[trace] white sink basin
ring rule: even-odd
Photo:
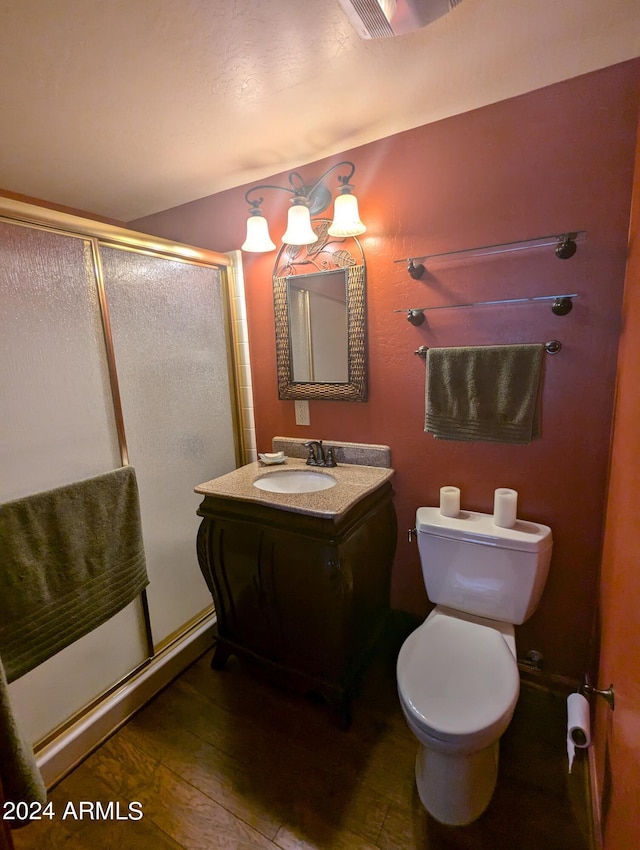
[[[263,475],[253,482],[253,486],[264,491],[278,493],[308,493],[328,489],[336,485],[337,481],[330,474],[313,470],[284,470]]]

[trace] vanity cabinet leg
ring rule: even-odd
[[[214,670],[222,670],[225,666],[228,659],[231,653],[228,647],[217,640],[215,646],[210,666]]]

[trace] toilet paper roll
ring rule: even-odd
[[[576,748],[586,748],[591,744],[590,721],[590,708],[587,700],[581,693],[571,693],[567,700],[567,715],[568,719],[567,732],[567,750],[569,766],[569,773],[571,773]]]
[[[497,488],[494,494],[494,516],[493,520],[494,524],[500,527],[510,528],[514,526],[516,522],[517,506],[517,500],[518,496],[517,491],[506,488]]]
[[[458,516],[460,511],[460,489],[454,486],[445,486],[440,489],[440,512],[443,516],[452,517]]]

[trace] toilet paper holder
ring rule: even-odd
[[[615,709],[615,697],[613,684],[610,685],[608,689],[597,689],[591,685],[587,674],[584,675],[584,683],[580,689],[583,694],[588,695],[595,694],[604,698],[608,704],[612,711]]]

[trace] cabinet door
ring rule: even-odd
[[[265,589],[265,577],[272,569],[271,547],[260,525],[225,518],[219,519],[206,517],[203,521],[197,537],[202,569],[207,578],[214,599],[217,616],[218,634],[225,639],[267,658],[274,659],[272,632],[273,615]]]
[[[352,595],[352,582],[350,572],[341,561],[339,548],[329,540],[315,540],[293,533],[275,531],[267,535],[263,549],[269,551],[271,568],[263,571],[263,581],[272,614],[271,630],[274,649],[282,663],[321,678],[336,679],[344,669],[348,651],[346,636]]]

